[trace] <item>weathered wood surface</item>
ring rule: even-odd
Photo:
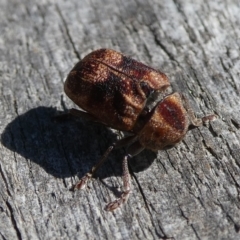
[[[110,0],[74,1],[53,0],[33,1],[1,0],[0,5],[0,129],[1,133],[0,160],[0,239],[158,239],[162,238],[185,239],[238,239],[240,232],[240,201],[239,197],[240,185],[240,78],[240,9],[239,0],[217,1],[159,0],[115,1]],[[63,83],[67,74],[75,63],[90,51],[103,47],[112,48],[120,51],[167,73],[171,80],[174,89],[185,93],[199,117],[213,112],[219,118],[207,126],[192,130],[178,146],[167,151],[161,151],[156,155],[146,150],[131,162],[133,191],[127,204],[113,213],[105,212],[103,208],[107,202],[113,199],[122,185],[121,176],[121,159],[124,153],[123,149],[113,152],[104,166],[86,190],[73,193],[69,190],[77,180],[76,175],[82,176],[101,155],[111,142],[120,136],[110,130],[83,120],[55,123],[50,119],[58,111],[73,107],[73,103],[63,94]]]

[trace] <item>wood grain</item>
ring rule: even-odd
[[[238,239],[240,230],[240,104],[240,41],[240,6],[238,0],[219,1],[159,0],[113,1],[108,0],[76,1],[51,0],[35,1],[2,0],[0,4],[0,130],[1,134],[0,155],[0,239],[202,239]],[[52,116],[74,106],[63,92],[63,83],[68,73],[77,61],[93,50],[100,48],[112,48],[143,62],[167,74],[175,91],[184,92],[199,117],[213,113],[219,117],[208,125],[192,130],[178,146],[166,151],[160,151],[156,154],[146,150],[130,162],[133,189],[128,203],[114,213],[103,211],[105,204],[116,197],[121,189],[121,161],[125,149],[115,150],[86,190],[73,193],[68,189],[96,162],[111,143],[121,136],[121,134],[88,121],[71,119],[60,123],[53,122]]]

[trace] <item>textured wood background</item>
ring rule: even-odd
[[[0,155],[0,239],[159,239],[163,238],[184,239],[238,239],[240,232],[240,105],[240,7],[239,0],[200,1],[180,0],[131,0],[127,1],[97,0],[74,0],[70,1],[58,0],[0,0],[0,130],[1,134]],[[103,47],[118,50],[166,73],[169,77],[175,90],[182,92],[188,97],[198,116],[215,112],[218,118],[209,125],[190,131],[179,145],[167,151],[159,151],[157,155],[149,151],[145,151],[133,159],[131,163],[133,190],[128,203],[112,214],[103,210],[106,203],[115,198],[122,186],[121,173],[121,160],[126,150],[122,149],[113,152],[106,163],[86,190],[73,193],[69,189],[95,162],[112,142],[121,136],[119,133],[83,120],[54,123],[51,119],[57,112],[75,106],[63,93],[63,83],[68,73],[75,63],[91,51]]]

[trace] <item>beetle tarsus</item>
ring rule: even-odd
[[[129,198],[130,190],[126,191],[124,191],[121,195],[121,197],[115,200],[114,201],[107,204],[104,209],[107,211],[113,211],[119,207],[123,204],[127,202],[128,198]]]
[[[87,173],[86,175],[79,180],[76,184],[73,189],[74,191],[84,189],[86,186],[88,182],[92,177],[92,174],[91,173]]]
[[[213,115],[208,115],[203,117],[202,120],[203,124],[204,123],[215,120],[216,119],[216,115],[212,114]]]

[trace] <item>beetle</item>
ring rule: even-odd
[[[106,205],[105,210],[112,211],[116,209],[128,200],[131,189],[131,184],[128,163],[129,159],[136,155],[146,148],[154,151],[163,150],[173,146],[177,143],[181,141],[186,134],[190,126],[198,127],[207,121],[213,120],[214,115],[206,116],[200,119],[196,118],[194,112],[190,107],[186,98],[178,92],[169,93],[170,83],[168,78],[165,74],[114,50],[108,49],[100,49],[92,52],[85,57],[75,65],[68,75],[64,85],[65,94],[76,104],[83,110],[70,109],[69,113],[76,116],[83,117],[89,120],[101,123],[111,128],[131,133],[130,135],[114,143],[109,147],[100,160],[89,172],[85,174],[75,186],[73,190],[82,189],[86,186],[88,181],[104,162],[112,150],[124,146],[128,146],[127,152],[122,161],[123,173],[123,191],[120,197]]]

